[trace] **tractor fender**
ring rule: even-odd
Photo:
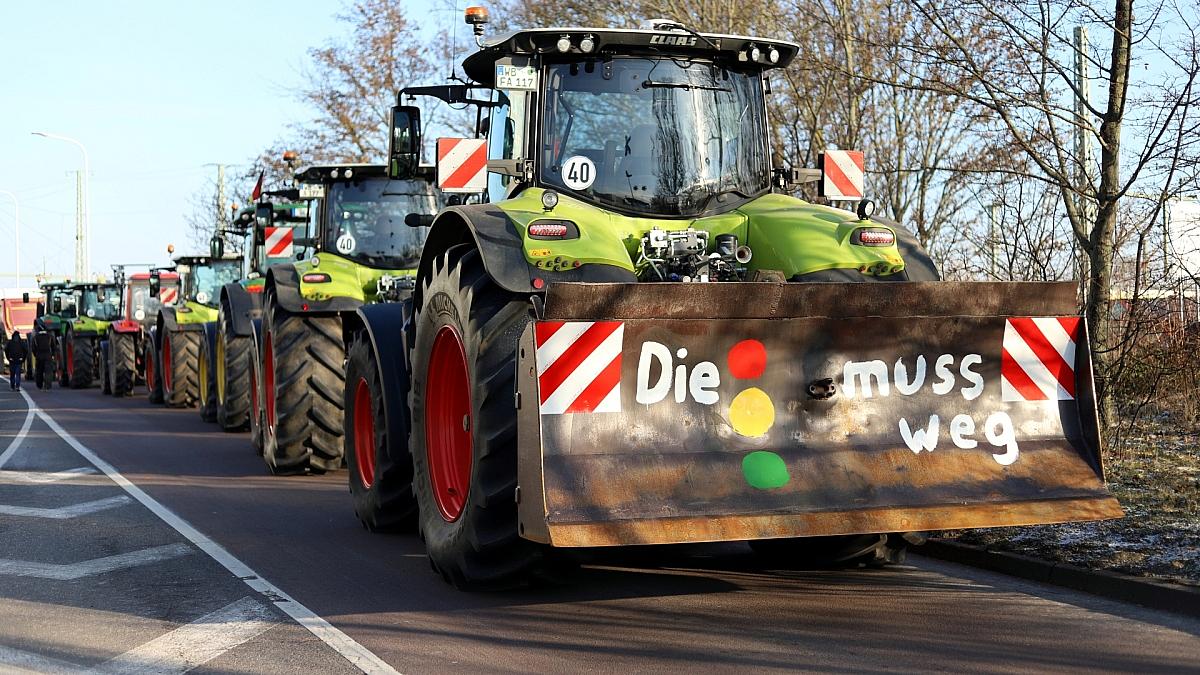
[[[379,378],[383,388],[383,407],[389,442],[388,449],[389,454],[397,444],[406,449],[409,429],[410,412],[408,407],[409,373],[407,358],[410,336],[409,331],[412,314],[412,299],[399,303],[366,304],[344,318],[343,331],[347,346],[357,332],[365,330],[375,355]]]
[[[141,331],[141,325],[138,321],[130,319],[123,319],[112,322],[109,327],[111,332],[126,334],[137,333]]]
[[[252,329],[251,322],[253,317],[261,313],[261,295],[248,292],[240,283],[225,284],[221,291],[220,305],[229,319],[234,333],[239,336],[250,336]]]
[[[363,305],[360,300],[347,297],[335,297],[324,300],[312,300],[304,298],[300,292],[300,278],[293,264],[286,263],[271,266],[268,270],[264,289],[273,289],[279,305],[291,313],[310,313],[351,312]]]
[[[160,335],[165,332],[174,332],[178,330],[178,324],[176,318],[176,313],[174,307],[163,307],[160,311],[158,319],[156,323],[157,328]]]
[[[208,362],[209,373],[216,373],[215,367],[216,339],[219,325],[215,322],[208,322],[199,325],[203,335],[203,339],[206,341],[208,349],[205,353],[208,355],[209,363]]]
[[[631,283],[637,280],[633,272],[611,265],[594,263],[563,271],[542,270],[530,265],[523,252],[522,236],[506,213],[494,204],[486,203],[447,207],[435,218],[424,246],[418,274],[418,278],[429,278],[434,261],[451,246],[472,242],[481,255],[486,272],[504,289],[516,293],[532,293],[544,290],[546,284],[553,282],[596,282]],[[534,278],[543,282],[535,287]]]
[[[260,316],[251,320],[250,333],[256,350],[261,354],[262,350],[262,317]]]

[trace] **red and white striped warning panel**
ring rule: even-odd
[[[264,232],[265,236],[265,249],[267,257],[291,257],[293,253],[294,228],[290,227],[266,227]]]
[[[437,187],[446,192],[480,192],[486,189],[487,179],[487,152],[485,139],[439,138],[437,142]]]
[[[864,152],[858,151],[828,150],[822,154],[822,184],[821,195],[833,200],[844,200],[861,199],[864,195],[864,169],[865,165]]]
[[[1004,332],[1001,367],[1002,401],[1071,400],[1075,398],[1075,381],[1076,347],[1080,332],[1081,319],[1076,317],[1007,318]]]
[[[624,323],[617,321],[577,322],[545,321],[536,324],[535,331],[541,414],[621,412],[620,387]]]
[[[159,300],[164,305],[171,305],[175,303],[178,297],[178,289],[175,285],[168,287],[162,287],[159,294]]]

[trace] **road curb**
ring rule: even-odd
[[[1200,618],[1200,585],[1177,583],[1137,577],[1101,570],[1092,570],[1065,563],[1049,561],[1024,555],[941,539],[930,539],[924,545],[910,549],[916,554],[985,569],[1018,577],[1073,589],[1115,600],[1132,603],[1159,610]]]

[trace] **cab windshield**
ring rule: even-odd
[[[206,265],[196,267],[192,269],[192,282],[186,299],[206,305],[212,305],[217,302],[221,288],[226,284],[238,281],[241,277],[241,260],[223,260],[212,262]]]
[[[726,69],[710,62],[677,60],[666,58],[615,58],[610,61],[593,60],[547,66],[547,91],[542,136],[541,179],[544,184],[619,210],[663,216],[694,216],[714,208],[731,197],[754,197],[769,188],[770,173],[761,79],[759,74]]]
[[[328,226],[324,234],[323,249],[374,267],[397,269],[417,266],[428,228],[407,226],[404,219],[409,213],[432,214],[437,212],[436,198],[429,183],[423,181],[391,180],[382,177],[332,184],[328,190]]]
[[[162,306],[160,298],[164,293],[160,290],[160,297],[151,297],[148,282],[144,284],[136,284],[131,287],[131,304],[128,316],[140,321],[147,317],[154,317]],[[163,284],[162,289],[172,288],[174,284]],[[136,314],[140,311],[144,314],[140,317]]]
[[[100,321],[112,321],[120,318],[120,289],[116,287],[101,286],[101,287],[86,288],[79,291],[78,309],[81,315]]]

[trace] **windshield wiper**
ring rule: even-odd
[[[714,85],[707,85],[687,83],[663,82],[652,81],[647,79],[641,83],[641,88],[675,88],[688,90],[692,89],[725,92],[730,92],[731,89],[719,87]]]
[[[720,198],[730,194],[735,195],[744,199],[748,199],[749,195],[738,189],[726,189],[711,193],[705,197],[698,211],[702,213],[708,210],[709,206],[713,199],[720,201],[724,201]]]

